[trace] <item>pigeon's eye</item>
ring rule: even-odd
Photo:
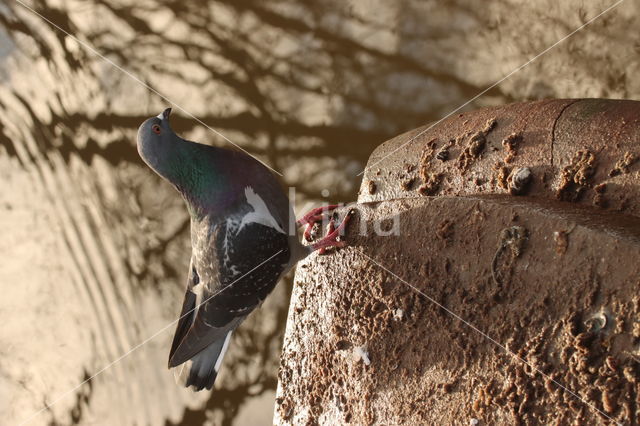
[[[161,129],[159,125],[158,124],[154,124],[152,127],[152,131],[157,134],[159,135],[161,133]]]

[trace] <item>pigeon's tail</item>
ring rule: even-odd
[[[231,337],[233,331],[229,331],[224,338],[218,339],[183,364],[174,367],[174,374],[177,384],[187,387],[192,387],[194,391],[199,391],[205,388],[209,390],[212,388],[216,378]]]

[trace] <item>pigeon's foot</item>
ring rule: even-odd
[[[328,205],[313,209],[296,222],[297,226],[302,226],[306,224],[307,226],[303,234],[306,241],[311,241],[311,232],[315,224],[322,221],[326,215],[335,209],[340,205]]]
[[[328,228],[327,234],[322,238],[310,246],[313,251],[319,250],[319,254],[325,254],[327,248],[332,247],[343,247],[346,245],[346,241],[338,240],[346,226],[351,218],[352,212],[350,211],[343,219],[339,226],[336,229],[334,219],[331,219]]]

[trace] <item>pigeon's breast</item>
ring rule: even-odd
[[[214,326],[223,326],[236,317],[247,315],[261,303],[273,289],[288,265],[291,256],[288,235],[275,228],[256,221],[246,221],[247,213],[238,214],[192,232],[194,263],[206,293],[211,294],[204,307],[208,323]]]

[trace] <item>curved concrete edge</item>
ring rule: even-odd
[[[358,202],[367,202],[427,196],[520,193],[544,198],[559,199],[640,216],[640,160],[640,101],[589,99],[569,100],[549,100],[508,105],[457,114],[435,125],[424,126],[383,143],[371,155],[363,177]],[[512,175],[524,167],[531,172],[530,182],[519,191],[514,191]]]

